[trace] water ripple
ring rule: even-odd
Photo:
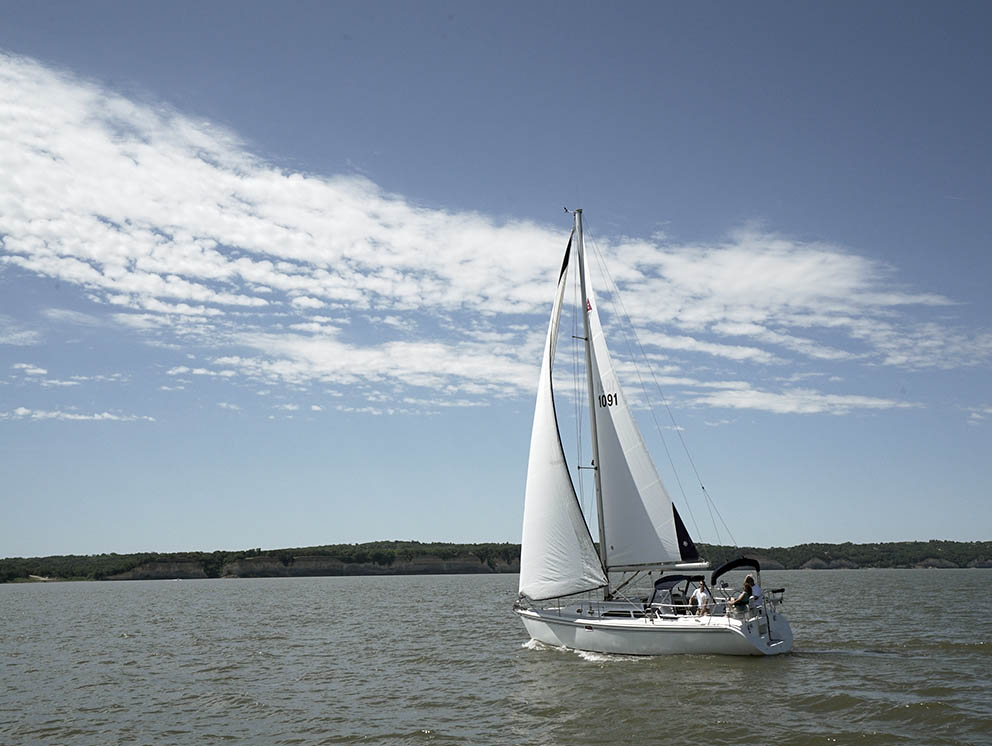
[[[709,744],[763,743],[776,746],[813,743],[912,744],[992,743],[992,707],[988,695],[988,658],[992,636],[992,608],[984,600],[964,611],[927,603],[899,607],[905,598],[964,597],[989,571],[864,571],[845,573],[767,572],[766,584],[788,585],[796,645],[794,654],[768,659],[691,656],[651,658],[581,653],[530,641],[509,607],[515,595],[516,576],[449,576],[53,584],[0,586],[0,654],[5,692],[0,701],[0,743],[5,744],[330,744],[526,744],[695,743],[701,726]]]

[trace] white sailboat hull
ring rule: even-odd
[[[516,608],[531,638],[546,644],[600,653],[632,655],[707,654],[734,655],[775,655],[789,652],[793,646],[791,628],[783,615],[777,612],[748,619],[740,619],[724,616],[681,616],[654,618],[648,616],[637,618],[591,618],[554,609],[532,609]]]

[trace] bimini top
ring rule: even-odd
[[[743,567],[753,568],[755,572],[760,572],[760,565],[757,559],[741,557],[726,563],[715,569],[711,575],[711,585],[715,586],[718,578],[730,571]]]
[[[654,586],[656,590],[667,590],[684,581],[697,582],[704,579],[704,575],[694,575],[674,574],[660,578],[654,582]]]

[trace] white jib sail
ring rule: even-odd
[[[591,287],[587,287],[589,326],[592,342],[592,372],[599,450],[599,466],[607,550],[607,563],[610,568],[637,565],[649,565],[677,562],[681,559],[671,500],[660,478],[621,388],[606,343],[598,313],[596,299]]]
[[[547,336],[536,402],[529,457],[524,509],[519,587],[520,593],[533,600],[541,600],[595,589],[606,585],[607,580],[576,496],[562,448],[554,406],[552,386],[552,368],[565,287],[566,270],[564,266],[560,276]]]

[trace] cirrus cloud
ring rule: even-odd
[[[525,220],[499,221],[478,213],[424,208],[361,177],[291,173],[254,156],[234,133],[166,107],[138,103],[98,85],[16,56],[0,54],[0,271],[52,279],[76,289],[91,305],[86,312],[43,311],[46,321],[127,330],[166,351],[195,347],[220,368],[162,363],[167,375],[288,386],[389,386],[402,401],[418,402],[429,388],[466,407],[506,396],[531,395],[549,296],[566,231]],[[603,280],[620,285],[624,305],[610,292],[600,294],[608,326],[627,313],[639,329],[638,340],[674,372],[707,360],[743,366],[742,378],[758,368],[849,363],[917,369],[971,366],[992,360],[992,334],[926,318],[929,309],[952,307],[949,298],[896,285],[892,268],[827,243],[799,241],[750,225],[711,245],[619,237],[592,245],[603,259]],[[905,402],[803,390],[761,391],[750,386],[695,397],[700,406],[757,408],[777,412],[832,412],[908,406]],[[0,315],[0,345],[35,345],[45,336],[21,318]]]
[[[75,411],[47,410],[32,409],[25,407],[18,407],[11,411],[0,413],[0,420],[28,420],[43,421],[48,420],[71,421],[100,421],[123,422],[134,422],[138,421],[155,422],[155,418],[150,416],[115,413],[105,411],[96,413],[83,413]]]

